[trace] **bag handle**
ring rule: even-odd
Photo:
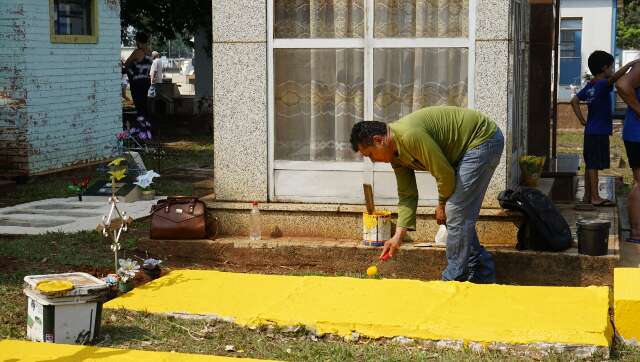
[[[209,237],[213,240],[215,240],[219,234],[220,227],[219,225],[219,221],[218,217],[213,217],[214,222],[215,226],[215,230],[213,236],[211,236]]]
[[[188,196],[174,196],[165,198],[167,199],[159,200],[156,205],[151,206],[151,213],[152,213],[159,209],[164,208],[165,213],[168,213],[170,205],[178,203],[178,204],[183,203],[188,203],[189,207],[189,213],[192,214],[195,212],[195,206],[197,202],[201,202],[199,198]]]

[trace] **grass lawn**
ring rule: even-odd
[[[123,310],[104,310],[102,336],[97,345],[110,347],[236,356],[293,361],[424,361],[431,360],[454,361],[534,360],[553,361],[572,361],[572,356],[560,354],[540,358],[520,357],[495,351],[475,352],[468,349],[456,350],[440,349],[420,343],[406,345],[392,341],[361,339],[355,342],[329,336],[317,338],[303,329],[292,331],[275,328],[248,329],[224,322],[181,319]],[[22,293],[22,277],[31,274],[82,271],[103,275],[111,271],[113,258],[108,241],[96,232],[81,232],[72,234],[54,233],[37,236],[0,237],[0,338],[21,339],[25,337],[26,325],[26,300]],[[137,239],[146,235],[149,221],[141,221],[134,224],[123,240],[122,256],[131,257],[135,250]],[[611,359],[622,361],[640,361],[640,349],[620,346],[614,349]],[[225,351],[227,345],[234,345],[235,352]]]

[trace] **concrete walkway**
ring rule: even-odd
[[[41,234],[49,232],[73,232],[94,230],[101,221],[103,216],[107,214],[110,207],[107,197],[85,196],[81,202],[75,197],[49,199],[26,203],[0,209],[0,235]],[[122,202],[118,204],[118,208],[129,216],[135,219],[149,215],[150,209],[160,198],[156,198],[156,200],[127,203]]]
[[[581,346],[608,351],[613,333],[609,317],[609,289],[605,287],[533,287],[494,285],[479,285],[468,283],[387,279],[362,279],[341,277],[287,276],[229,273],[199,270],[179,270],[169,274],[105,304],[105,308],[122,308],[153,313],[203,315],[232,321],[240,325],[253,326],[264,324],[287,326],[303,325],[319,334],[329,333],[347,337],[356,332],[372,338],[401,336],[428,340],[478,342],[486,345],[497,344],[577,346]]]
[[[13,340],[0,340],[0,360],[7,361],[36,362],[57,361],[78,362],[82,361],[121,362],[148,362],[165,361],[198,362],[241,362],[260,361],[253,359],[237,358],[168,352],[161,352],[91,347],[87,346],[29,342]]]

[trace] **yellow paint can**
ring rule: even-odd
[[[365,244],[371,246],[382,246],[386,240],[390,239],[392,226],[391,219],[391,211],[379,210],[371,214],[364,212],[363,215],[363,240]]]

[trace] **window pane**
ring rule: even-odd
[[[577,37],[580,31],[572,30],[561,30],[560,35],[560,57],[574,57],[578,56],[577,53],[577,48],[578,42]]]
[[[385,122],[392,122],[407,114],[427,106],[444,105],[467,106],[468,50],[464,48],[408,48],[404,49],[375,49],[374,54],[374,120]]]
[[[274,49],[275,105],[275,160],[315,160],[355,160],[359,158],[357,154],[351,150],[349,139],[352,125],[364,119],[364,51],[360,49]]]
[[[92,0],[54,0],[54,16],[55,22],[54,27],[56,35],[92,35],[91,22],[91,6]]]
[[[563,29],[582,29],[582,19],[580,18],[564,18],[566,19],[561,19],[561,22],[560,27]]]
[[[379,38],[386,37],[418,38],[423,37],[468,37],[468,15],[469,11],[468,0],[375,0],[374,36]]]
[[[274,38],[362,38],[364,34],[364,0],[274,0]]]

